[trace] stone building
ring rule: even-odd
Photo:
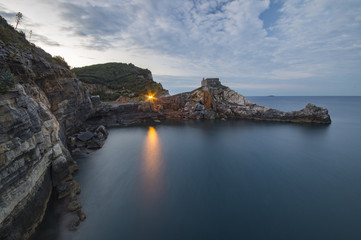
[[[208,78],[204,79],[204,77],[201,82],[201,86],[204,87],[211,88],[215,88],[221,86],[221,84],[219,80],[219,78]]]

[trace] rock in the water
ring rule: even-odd
[[[101,148],[104,144],[105,141],[109,134],[105,127],[101,125],[98,127],[93,131],[88,130],[84,132],[79,133],[69,137],[68,146],[72,153],[75,154],[80,154],[84,153],[84,150],[89,149],[97,149]]]
[[[89,131],[84,131],[86,132],[82,132],[77,135],[77,139],[79,139],[79,140],[84,142],[88,141],[94,137],[94,133],[93,133]]]
[[[77,214],[78,216],[80,221],[84,221],[86,218],[86,216],[84,212],[80,209],[78,211],[77,209]]]
[[[95,131],[95,133],[97,137],[102,139],[107,137],[109,134],[106,128],[102,125],[100,125]]]

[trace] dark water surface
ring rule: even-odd
[[[87,158],[77,159],[80,169],[75,178],[79,181],[82,191],[79,198],[87,217],[76,232],[67,231],[65,225],[67,214],[51,205],[35,239],[72,240],[108,240],[123,239],[136,240],[155,239],[159,240],[178,239],[326,239],[361,239],[361,97],[249,97],[249,101],[283,110],[298,110],[310,102],[328,108],[333,122],[330,126],[246,121],[188,121],[161,125],[110,129],[109,137],[104,147]]]

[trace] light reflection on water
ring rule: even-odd
[[[147,135],[145,138],[142,151],[142,181],[144,189],[143,188],[144,197],[151,202],[155,200],[159,194],[162,188],[161,181],[161,170],[162,172],[161,166],[163,161],[163,157],[162,153],[161,144],[157,131],[154,127],[150,126],[148,130]]]

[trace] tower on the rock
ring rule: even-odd
[[[203,87],[214,88],[221,86],[221,84],[219,80],[219,78],[208,78],[204,79],[204,77],[201,82],[201,86]]]

